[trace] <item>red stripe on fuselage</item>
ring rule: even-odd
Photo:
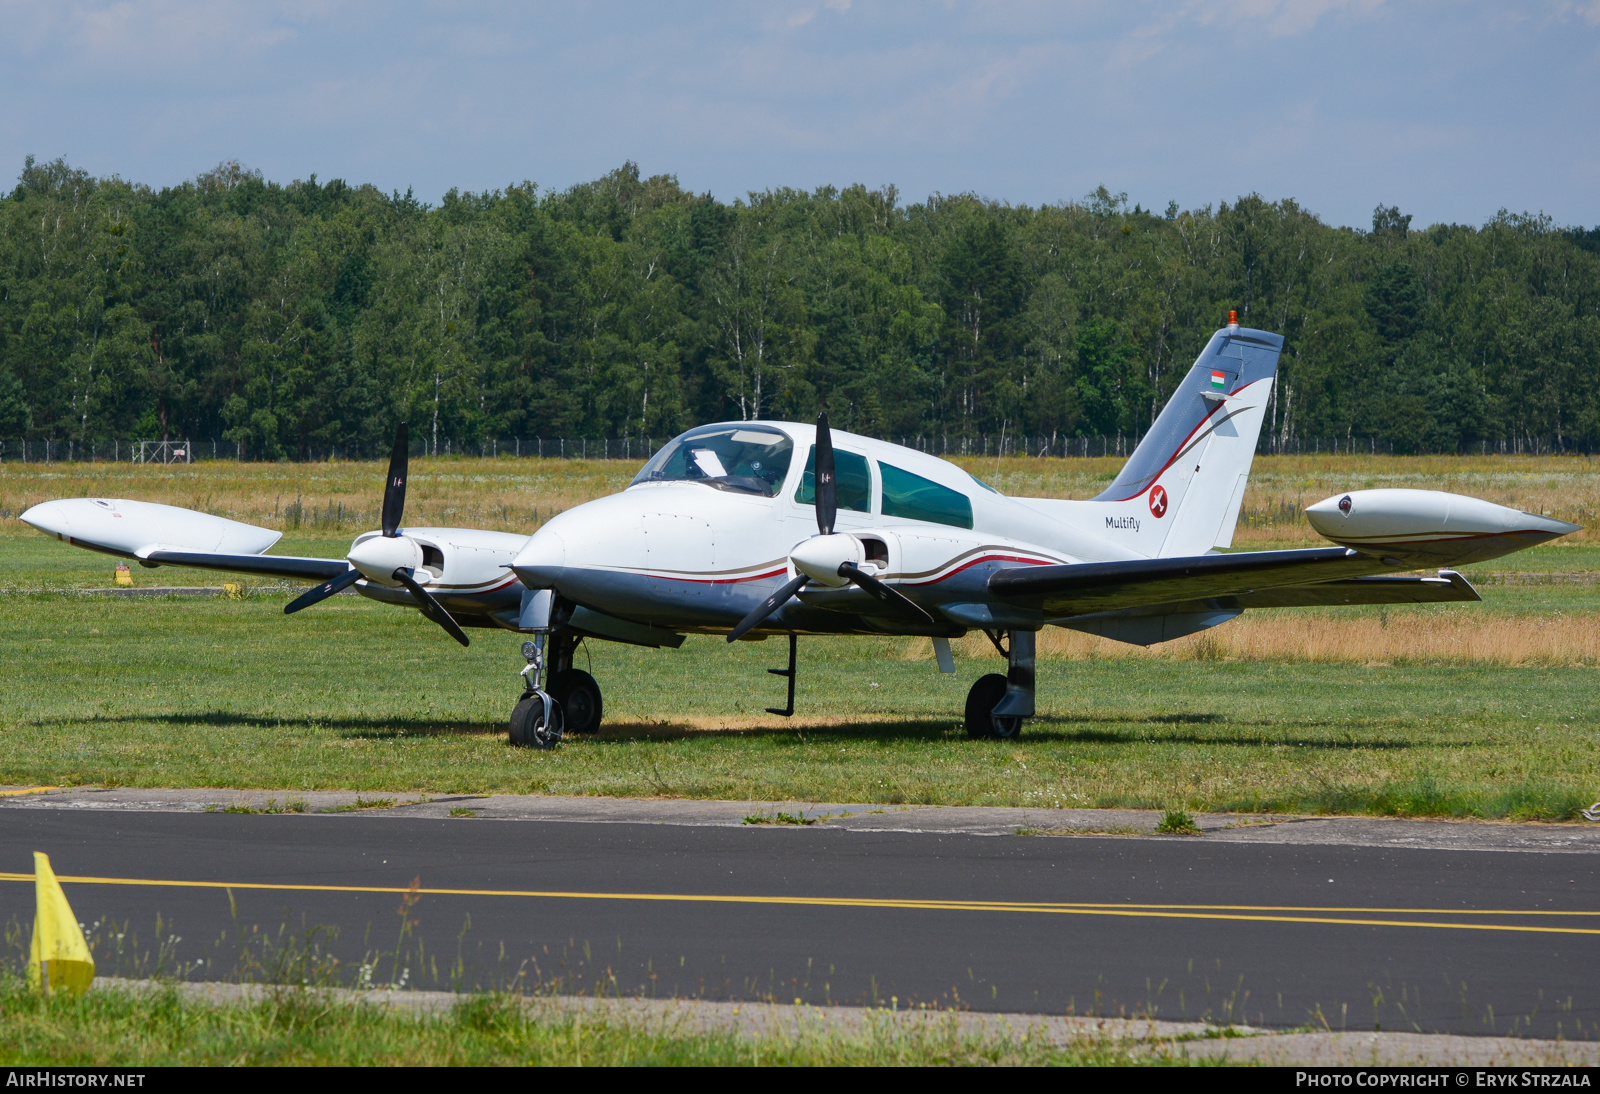
[[[902,584],[919,587],[939,583],[969,568],[988,562],[1011,562],[1029,565],[1051,565],[1055,563],[1038,559],[1005,555],[984,555],[963,564],[938,577],[918,582],[903,582]]]

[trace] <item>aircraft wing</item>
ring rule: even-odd
[[[351,567],[346,560],[305,557],[240,554],[222,554],[169,550],[156,550],[146,553],[140,552],[136,555],[144,562],[238,573],[317,581],[327,580],[345,573]]]
[[[1341,546],[1298,550],[1236,553],[1169,558],[1005,568],[995,572],[988,581],[989,592],[1006,602],[1043,611],[1048,616],[1066,616],[1225,597],[1248,598],[1267,591],[1342,582],[1390,571],[1413,568],[1414,564],[1385,561]],[[1293,603],[1340,603],[1334,600],[1293,601]]]
[[[1473,586],[1458,572],[1442,569],[1437,576],[1378,575],[1338,580],[1310,585],[1267,588],[1223,598],[1227,607],[1252,608],[1477,602],[1482,599]]]
[[[346,560],[266,555],[265,551],[280,539],[281,533],[210,514],[167,505],[124,499],[73,498],[42,502],[20,515],[22,520],[41,531],[71,545],[152,564],[164,564],[321,582],[346,573],[350,567]]]
[[[1443,569],[1437,576],[1381,575],[1336,580],[1312,585],[1274,587],[1233,594],[1102,612],[1070,618],[1123,618],[1204,613],[1235,610],[1292,607],[1421,604],[1481,601],[1481,596],[1460,573]]]

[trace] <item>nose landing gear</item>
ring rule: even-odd
[[[509,739],[512,746],[552,749],[561,739],[563,734],[560,706],[545,688],[547,634],[537,634],[534,638],[523,643],[522,651],[527,663],[521,673],[525,683],[524,693],[512,712],[509,724]]]
[[[591,675],[572,666],[573,654],[577,641],[571,635],[536,633],[533,638],[523,643],[522,652],[527,662],[521,673],[524,679],[524,691],[512,713],[509,725],[509,741],[516,746],[549,749],[558,744],[566,733],[593,733],[598,731],[603,717],[603,701],[599,686]]]

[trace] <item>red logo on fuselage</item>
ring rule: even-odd
[[[1159,484],[1154,486],[1150,492],[1149,505],[1152,515],[1157,518],[1162,518],[1167,510],[1168,502],[1167,494],[1164,488]]]

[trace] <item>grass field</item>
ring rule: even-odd
[[[373,462],[239,463],[223,462],[163,467],[120,463],[34,464],[0,463],[0,537],[27,531],[16,517],[30,505],[49,498],[82,496],[127,497],[194,508],[285,531],[286,535],[327,533],[343,541],[378,524],[383,467]],[[1562,541],[1569,545],[1598,545],[1595,514],[1600,513],[1600,476],[1592,457],[1371,457],[1347,455],[1260,457],[1254,463],[1235,546],[1320,542],[1300,515],[1304,506],[1341,491],[1379,487],[1413,487],[1458,492],[1579,523],[1587,529]],[[638,470],[639,462],[418,457],[411,462],[406,514],[408,523],[528,531],[565,509],[622,488]],[[1110,483],[1123,461],[1119,459],[962,458],[954,461],[1006,494],[1076,499],[1094,495]]]
[[[676,1023],[580,1013],[499,995],[468,996],[446,1013],[419,1015],[296,989],[273,990],[257,1001],[216,1005],[186,999],[173,986],[153,993],[97,989],[80,998],[43,998],[27,991],[15,973],[0,972],[0,1066],[113,1066],[124,1070],[156,1066],[323,1065],[400,1066],[625,1065],[1091,1065],[1184,1062],[1113,1041],[1088,1038],[1070,1048],[1055,1048],[1036,1038],[975,1035],[959,1032],[953,1018],[909,1024],[869,1016],[860,1033],[800,1030],[796,1035],[743,1036],[730,1032],[698,1032]]]
[[[781,700],[780,683],[763,672],[783,660],[781,645],[692,638],[677,652],[596,644],[578,654],[605,688],[608,727],[597,740],[571,739],[553,754],[510,749],[503,728],[517,685],[516,635],[477,631],[471,650],[458,649],[418,616],[347,596],[285,620],[286,591],[258,590],[244,600],[90,600],[67,589],[109,584],[113,560],[66,547],[25,529],[13,514],[42,497],[91,493],[193,504],[286,530],[280,551],[337,555],[372,521],[380,468],[373,465],[197,465],[170,476],[154,467],[0,465],[0,608],[0,782],[526,792],[1059,806],[1135,806],[1566,819],[1600,796],[1595,687],[1600,660],[1600,545],[1585,533],[1469,571],[1483,584],[1485,604],[1426,608],[1261,612],[1150,652],[1056,630],[1041,643],[1040,715],[1017,744],[968,742],[958,723],[967,686],[1002,663],[980,636],[958,643],[958,674],[938,675],[926,640],[812,639],[802,643],[797,717],[789,722],[760,712]],[[1600,506],[1600,488],[1584,459],[1386,459],[1303,457],[1259,460],[1237,546],[1284,546],[1315,541],[1294,507],[1351,485],[1409,485],[1455,489],[1580,521]],[[416,460],[407,515],[411,520],[517,528],[626,482],[633,467],[548,461]],[[1112,475],[1115,461],[988,461],[974,470],[1008,491],[1083,497]],[[212,583],[215,576],[135,569],[136,581]],[[297,516],[285,517],[285,497],[302,499]]]

